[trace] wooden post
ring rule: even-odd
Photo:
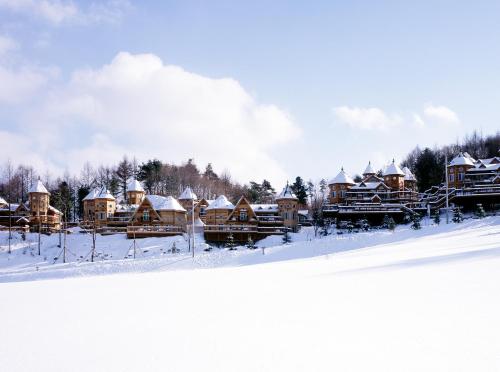
[[[446,187],[446,222],[448,225],[449,221],[449,199],[448,195],[449,191],[448,178],[448,174],[447,165],[448,167],[447,155],[445,155],[445,175],[446,179],[445,183]]]
[[[63,252],[63,263],[66,263],[66,246],[67,228],[67,218],[65,215],[64,230],[64,235]]]
[[[194,259],[195,247],[195,233],[194,220],[195,222],[194,215],[194,198],[193,196],[192,203],[192,225],[193,243],[192,256]]]
[[[91,253],[91,262],[94,262],[95,249],[96,239],[96,229],[95,220],[94,218],[93,229],[92,235],[93,241],[93,243]]]
[[[38,201],[38,209],[37,213],[38,217],[38,254],[40,257],[41,253],[41,225],[40,208],[40,201]]]

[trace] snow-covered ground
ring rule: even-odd
[[[267,249],[228,251],[224,249],[205,253],[199,245],[193,260],[187,252],[183,237],[138,240],[137,259],[128,258],[132,242],[119,235],[97,238],[98,261],[94,263],[85,262],[92,242],[90,236],[76,232],[68,236],[70,264],[59,263],[58,235],[42,236],[42,256],[36,256],[36,235],[29,235],[27,241],[15,240],[13,254],[6,254],[6,233],[0,233],[0,305],[1,332],[0,370],[11,371],[317,371],[500,371],[500,216],[468,221],[459,224],[429,225],[418,231],[399,226],[394,233],[386,231],[336,235],[314,240],[310,228],[293,235],[294,243],[282,246],[279,236],[258,243]],[[174,240],[181,253],[167,253]]]

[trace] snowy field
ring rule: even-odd
[[[258,243],[267,249],[228,251],[224,249],[204,253],[201,241],[193,260],[187,252],[186,241],[181,237],[138,240],[137,260],[130,259],[131,241],[119,236],[97,237],[97,263],[87,263],[92,238],[76,231],[68,236],[69,264],[60,263],[57,235],[42,238],[42,256],[37,255],[36,235],[29,235],[24,242],[16,235],[13,254],[6,254],[6,233],[0,233],[0,317],[3,321],[0,334],[0,370],[5,371],[444,371],[499,371],[500,366],[500,217],[490,217],[480,220],[470,219],[462,223],[436,226],[428,222],[417,232],[402,225],[394,233],[386,231],[336,235],[314,240],[310,228],[293,235],[294,243],[283,246],[277,236]],[[167,253],[174,241],[181,252],[176,254]]]

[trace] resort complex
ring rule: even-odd
[[[224,242],[228,240],[242,242],[259,240],[267,236],[297,231],[301,225],[311,224],[313,213],[311,206],[301,205],[289,184],[273,197],[271,203],[261,204],[252,203],[244,195],[233,201],[224,195],[218,195],[212,199],[199,198],[190,186],[185,186],[178,196],[147,194],[142,184],[136,179],[130,179],[124,193],[113,195],[108,189],[100,187],[93,188],[82,200],[83,213],[79,224],[83,229],[105,234],[124,233],[130,238],[179,235],[195,233],[202,234],[207,242]],[[487,210],[496,210],[500,204],[500,157],[484,159],[473,159],[468,153],[460,153],[446,164],[446,180],[424,192],[418,192],[418,180],[409,168],[400,166],[394,161],[377,171],[369,161],[361,176],[356,176],[356,182],[343,167],[328,183],[328,191],[321,205],[322,216],[335,222],[365,220],[374,225],[381,224],[388,215],[396,222],[402,222],[407,215],[438,213],[440,209],[458,207],[468,211],[480,206]],[[36,231],[58,231],[61,227],[63,213],[50,205],[50,194],[39,178],[28,191],[28,201],[10,204],[5,198],[0,198],[0,226],[19,226]]]

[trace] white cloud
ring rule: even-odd
[[[424,128],[426,124],[425,123],[421,116],[419,114],[415,114],[415,113],[411,116],[413,117],[413,121],[412,121],[415,127],[420,128]]]
[[[32,149],[33,155],[46,157],[47,161],[78,172],[86,161],[109,164],[121,158],[123,154],[135,155],[142,160],[153,158],[179,163],[193,156],[200,166],[212,161],[219,171],[228,168],[236,179],[246,183],[250,178],[257,179],[267,178],[279,182],[286,181],[286,174],[272,156],[278,145],[285,145],[300,136],[300,130],[288,113],[273,105],[259,103],[236,81],[230,78],[214,79],[188,72],[177,66],[166,65],[157,56],[149,54],[135,55],[120,52],[111,63],[100,68],[76,71],[69,82],[52,89],[46,100],[26,117],[23,130],[36,144]],[[44,128],[43,134],[39,130],[40,126]]]
[[[431,104],[427,104],[424,109],[424,114],[427,118],[436,122],[440,124],[458,124],[460,121],[457,114],[453,111],[447,107],[443,106],[435,106]]]
[[[130,8],[129,2],[125,0],[113,0],[102,2],[92,2],[87,9],[81,9],[77,4],[70,0],[0,0],[0,6],[20,14],[25,14],[37,18],[42,19],[52,24],[58,25],[62,23],[70,22],[83,24],[101,22],[118,22],[126,11]]]
[[[4,35],[0,35],[0,57],[9,52],[18,48],[18,46],[17,42],[13,39],[9,37]]]
[[[354,128],[372,130],[387,130],[400,124],[402,119],[399,115],[391,115],[387,114],[382,110],[376,107],[368,108],[342,106],[333,108],[334,115],[337,120]]]

